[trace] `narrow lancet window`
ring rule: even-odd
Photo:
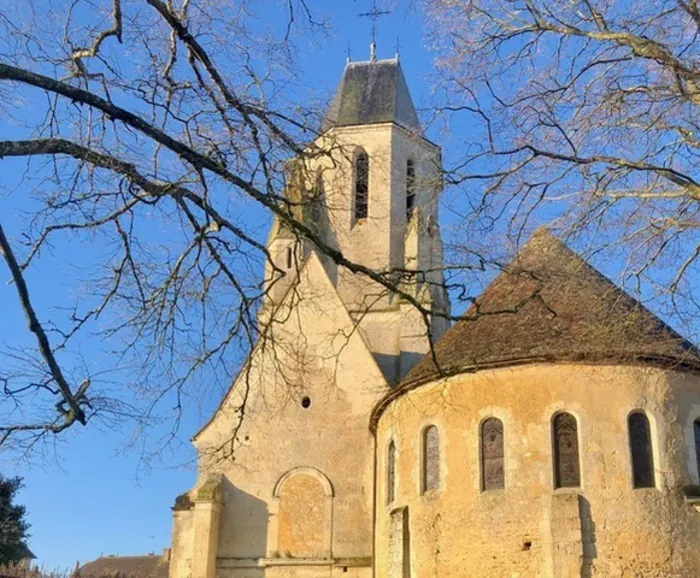
[[[633,482],[634,488],[647,488],[654,487],[654,469],[649,421],[646,415],[640,412],[636,412],[631,414],[628,421],[633,474]]]
[[[411,219],[415,203],[415,169],[413,160],[409,159],[406,165],[406,213],[407,223]]]
[[[318,170],[313,187],[306,201],[305,208],[305,217],[307,224],[315,233],[320,235],[322,232],[322,226],[324,199],[324,187],[322,175]]]
[[[361,150],[356,156],[355,161],[354,182],[355,180],[354,216],[356,221],[366,219],[368,215],[368,193],[369,171],[369,157],[365,151]]]
[[[423,448],[422,471],[422,491],[425,492],[438,489],[440,485],[440,450],[439,433],[436,426],[432,425],[424,429],[422,444]]]
[[[553,418],[553,429],[555,484],[557,488],[580,486],[580,469],[578,435],[576,419],[569,413],[560,413]]]
[[[395,479],[396,457],[396,448],[393,440],[389,443],[387,458],[387,503],[390,504],[394,502],[395,496],[395,487],[396,483]]]
[[[480,433],[481,441],[481,462],[482,488],[484,491],[504,488],[504,444],[503,423],[497,418],[487,418],[482,424]]]

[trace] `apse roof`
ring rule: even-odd
[[[437,343],[434,348],[437,365],[430,352],[409,372],[395,390],[385,398],[385,402],[403,390],[437,378],[462,372],[527,363],[560,361],[612,363],[643,363],[658,366],[700,370],[700,351],[693,345],[628,294],[609,280],[546,230],[539,230],[525,246],[513,262],[505,268],[468,310],[465,319],[458,321]]]
[[[348,63],[322,125],[324,130],[334,126],[346,126],[393,122],[412,131],[421,132],[421,127],[398,59],[389,59]]]

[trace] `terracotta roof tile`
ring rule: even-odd
[[[700,370],[700,353],[697,348],[545,230],[539,230],[513,261],[487,288],[467,312],[467,319],[457,322],[435,345],[436,364],[430,354],[426,355],[378,405],[374,412],[373,423],[389,401],[403,390],[446,375],[495,367],[543,361],[583,361],[605,363],[645,363],[658,366]]]
[[[435,365],[431,356],[424,357],[402,382],[407,383],[471,367],[487,366],[526,359],[637,361],[648,359],[666,360],[672,364],[688,364],[700,367],[700,353],[697,348],[545,230],[539,230],[514,261],[491,284],[468,311],[466,319],[455,324],[435,346],[439,369]]]

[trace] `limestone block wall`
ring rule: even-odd
[[[442,188],[439,181],[440,153],[438,147],[392,123],[339,127],[324,134],[316,144],[319,149],[329,152],[308,160],[307,174],[315,174],[319,170],[322,177],[330,226],[332,230],[331,242],[349,259],[378,271],[404,266],[404,240],[406,229],[406,162],[410,157],[416,165],[416,206],[421,208],[426,224],[428,220],[437,223],[437,196]],[[370,304],[377,308],[387,304],[390,298],[370,282],[364,278],[342,269],[337,282],[338,291],[350,310],[366,310]],[[354,181],[353,166],[354,156],[360,148],[369,155],[368,218],[356,222],[353,213]],[[417,266],[428,269],[434,244],[439,241],[437,233],[431,239],[424,225],[421,241],[421,259]]]
[[[685,501],[683,486],[699,483],[692,422],[700,416],[700,376],[650,367],[572,364],[535,364],[463,374],[421,386],[395,399],[379,419],[377,430],[376,569],[386,569],[391,578],[488,576],[560,578],[573,577],[690,577],[700,575],[700,514]],[[554,489],[552,417],[563,410],[575,416],[578,429],[580,487]],[[641,410],[649,417],[654,467],[654,487],[633,489],[628,419],[632,410]],[[504,489],[482,490],[480,424],[493,415],[502,421],[504,440]],[[439,489],[422,492],[422,431],[431,424],[439,430]],[[395,469],[388,473],[389,442],[395,443]],[[393,477],[396,492],[392,501],[386,488]]]
[[[171,574],[171,578],[331,577],[339,574],[364,578],[371,577],[373,480],[374,471],[373,438],[367,427],[367,415],[386,386],[385,379],[334,289],[317,257],[313,255],[303,268],[296,299],[272,327],[270,337],[255,350],[210,423],[194,438],[199,455],[197,488],[191,492],[195,518],[199,507],[204,513],[202,490],[211,480],[220,481],[211,507],[216,506],[218,519],[211,522],[211,540],[197,538],[197,528],[175,527],[181,548],[173,548],[180,568],[192,567],[192,574]],[[207,567],[205,554],[214,550],[216,569],[202,572],[197,569]],[[187,562],[188,547],[193,561]],[[177,522],[185,514],[176,513]]]
[[[193,550],[193,510],[181,510],[173,512],[173,528],[171,542],[171,556],[169,568],[169,573],[171,577],[175,578],[192,576],[192,566],[191,566]]]
[[[327,243],[337,248],[350,260],[379,272],[398,267],[428,271],[425,279],[406,289],[418,296],[422,287],[428,286],[432,289],[422,299],[429,308],[432,300],[441,310],[450,309],[444,294],[433,296],[442,279],[442,251],[437,223],[437,198],[442,188],[440,168],[440,151],[436,145],[392,123],[380,123],[372,125],[337,127],[320,136],[315,147],[309,149],[303,172],[307,179],[320,179],[323,190]],[[422,316],[400,311],[400,301],[384,287],[345,268],[336,268],[325,259],[324,265],[342,300],[355,319],[359,321],[362,334],[387,380],[393,384],[421,357],[428,347],[427,331]],[[353,163],[358,150],[366,151],[369,158],[368,217],[357,222],[353,215],[354,178]],[[408,242],[406,209],[407,162],[410,158],[414,162],[415,222]],[[283,258],[294,238],[271,241],[271,250]],[[437,339],[448,326],[436,318],[432,332],[433,339]],[[279,282],[276,287],[277,295],[289,285]],[[406,258],[406,242],[411,245],[409,263]]]

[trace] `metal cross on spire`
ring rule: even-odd
[[[377,7],[377,0],[372,0],[372,9],[368,12],[357,14],[361,17],[367,17],[372,20],[370,52],[370,58],[372,61],[376,60],[376,35],[377,21],[379,17],[390,14],[390,12],[385,10],[379,10]]]

